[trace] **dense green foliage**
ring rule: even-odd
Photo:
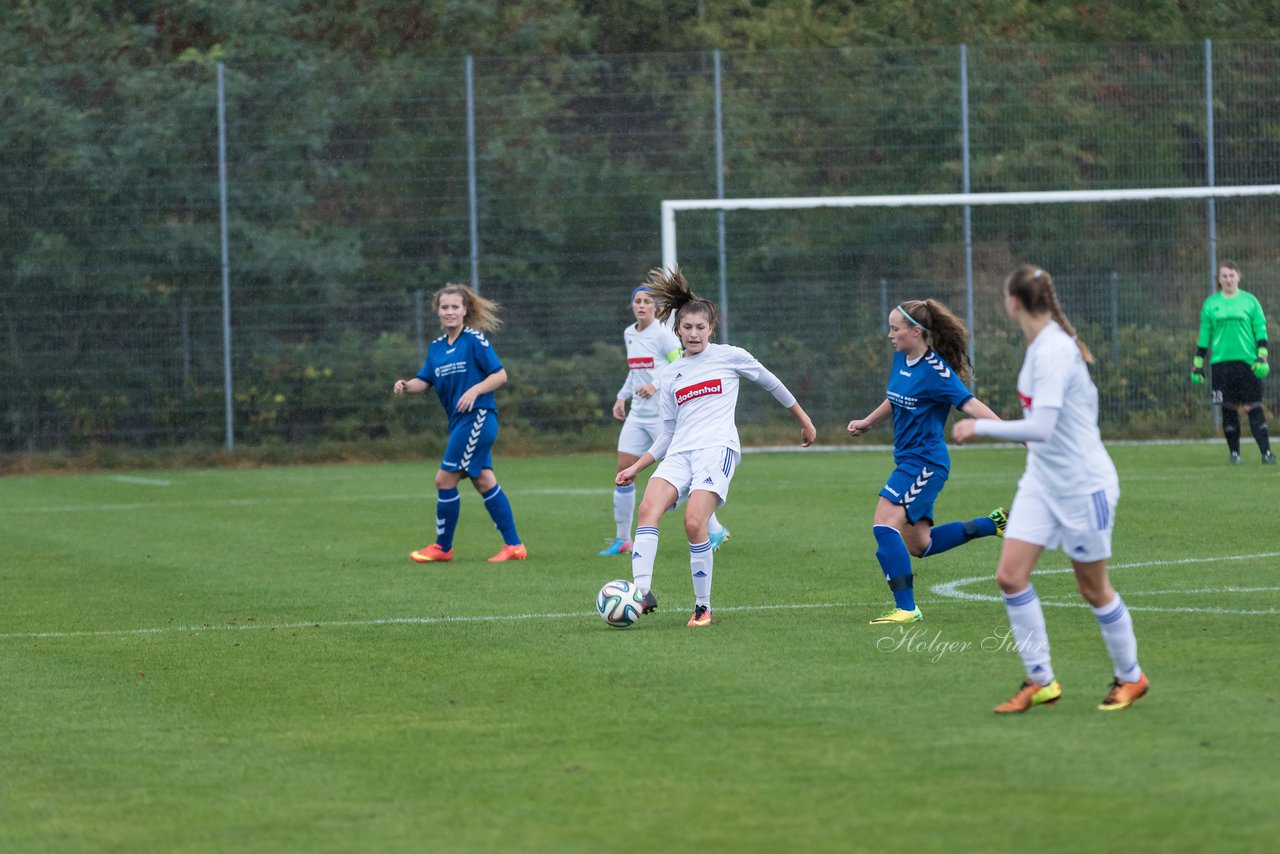
[[[463,0],[418,6],[385,0],[92,4],[17,0],[0,25],[0,146],[6,152],[0,218],[0,452],[77,448],[100,443],[158,446],[220,442],[225,429],[215,67],[225,69],[234,419],[237,439],[249,444],[393,437],[422,431],[436,415],[385,399],[392,378],[412,372],[435,323],[415,308],[415,293],[471,276],[464,56],[474,58],[479,279],[504,305],[507,326],[494,340],[512,368],[503,425],[578,446],[599,442],[620,373],[621,294],[656,261],[658,200],[715,194],[712,49],[722,50],[728,195],[954,192],[960,184],[958,42],[968,43],[974,190],[1200,185],[1204,180],[1203,37],[1219,40],[1215,63],[1218,183],[1280,181],[1280,95],[1275,81],[1280,23],[1269,4],[1077,3],[628,2]],[[834,425],[875,398],[883,371],[873,287],[888,275],[901,296],[945,295],[955,306],[960,220],[957,210],[916,215],[728,217],[734,333]],[[992,282],[1025,256],[1097,284],[1125,263],[1119,318],[1070,293],[1067,307],[1097,339],[1135,342],[1099,363],[1113,432],[1204,432],[1210,421],[1182,377],[1206,262],[1201,207],[1139,212],[1040,208],[1031,216],[976,213],[980,311],[980,392],[996,399],[1018,363],[993,308]],[[1219,251],[1239,258],[1268,310],[1276,305],[1275,204],[1221,204]],[[715,218],[691,216],[682,222],[682,262],[700,290],[715,294]],[[811,341],[829,341],[840,362],[816,360]],[[804,312],[775,311],[776,293]]]
[[[719,3],[706,0],[461,0],[432,4],[407,4],[398,0],[270,0],[111,1],[86,4],[70,0],[13,0],[0,33],[0,57],[7,65],[109,61],[138,64],[170,63],[189,51],[221,50],[232,61],[293,61],[325,55],[378,60],[412,56],[429,59],[445,54],[508,55],[669,52],[707,49],[762,50],[972,43],[1186,42],[1205,38],[1265,40],[1280,37],[1280,10],[1272,3],[1239,4],[1218,0],[1196,4],[1159,0],[1122,3],[1081,3],[1074,0],[982,0],[961,4],[935,0],[728,0]]]
[[[889,452],[746,454],[721,517],[733,533],[715,558],[712,627],[685,628],[692,594],[681,520],[664,518],[654,584],[662,607],[625,632],[608,628],[591,611],[596,589],[628,571],[628,560],[594,555],[613,528],[608,484],[611,454],[502,459],[498,469],[531,557],[517,566],[484,563],[501,542],[475,493],[466,487],[454,563],[419,567],[406,554],[431,538],[432,463],[0,478],[0,522],[6,609],[0,632],[0,673],[5,689],[0,761],[0,849],[7,852],[556,851],[1006,851],[1029,839],[1043,851],[1272,851],[1280,825],[1274,743],[1280,598],[1274,579],[1280,526],[1237,524],[1214,508],[1277,506],[1280,482],[1273,467],[1231,466],[1217,444],[1112,448],[1122,483],[1111,579],[1130,607],[1151,693],[1125,713],[1095,712],[1112,674],[1096,621],[1079,598],[1062,554],[1047,555],[1034,579],[1043,600],[1063,701],[1008,720],[990,713],[1022,680],[1017,654],[997,641],[1007,619],[991,577],[1000,542],[987,538],[916,563],[916,590],[925,620],[912,638],[866,622],[889,603],[870,528],[875,493],[892,465]],[[1008,501],[1026,456],[1018,447],[959,449],[937,510],[946,520],[976,516]]]

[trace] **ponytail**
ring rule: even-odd
[[[1075,329],[1068,319],[1060,305],[1052,278],[1047,270],[1031,264],[1024,264],[1015,269],[1005,280],[1005,292],[1019,302],[1025,310],[1034,315],[1048,313],[1059,326],[1074,339],[1086,364],[1094,364],[1094,357],[1085,343],[1079,340]]]
[[[653,292],[656,306],[655,314],[658,320],[664,323],[674,315],[674,321],[677,325],[682,313],[700,313],[706,315],[709,325],[714,329],[718,321],[718,311],[713,303],[694,294],[678,266],[669,271],[659,268],[650,269],[645,286]]]
[[[968,379],[973,374],[968,352],[968,331],[963,322],[941,301],[933,299],[921,300],[907,300],[897,306],[898,310],[904,313],[909,321],[920,327],[928,336],[927,343],[940,356],[963,378]]]

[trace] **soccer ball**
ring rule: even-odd
[[[623,579],[618,579],[607,583],[601,588],[597,596],[597,610],[602,619],[611,626],[618,628],[625,628],[635,623],[641,615],[643,607],[643,596],[638,588],[633,582]]]

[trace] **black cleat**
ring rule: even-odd
[[[641,614],[647,614],[652,613],[658,609],[658,601],[655,595],[650,591],[644,595]]]

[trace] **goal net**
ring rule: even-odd
[[[1185,378],[1197,335],[1200,304],[1212,290],[1212,269],[1229,259],[1241,266],[1243,288],[1256,294],[1268,312],[1280,312],[1280,185],[1000,193],[665,200],[661,207],[663,265],[680,265],[697,293],[723,302],[723,337],[752,351],[789,383],[813,416],[833,425],[864,414],[883,397],[890,347],[883,339],[886,312],[903,299],[939,298],[973,327],[974,392],[1007,416],[1018,411],[1013,386],[1022,355],[1021,341],[1004,316],[1000,291],[1004,276],[1018,263],[1037,263],[1053,273],[1064,309],[1098,359],[1093,373],[1100,390],[1104,432],[1113,437],[1151,438],[1206,435],[1213,423],[1203,387],[1192,387]],[[744,422],[773,417],[763,405],[744,413]]]

